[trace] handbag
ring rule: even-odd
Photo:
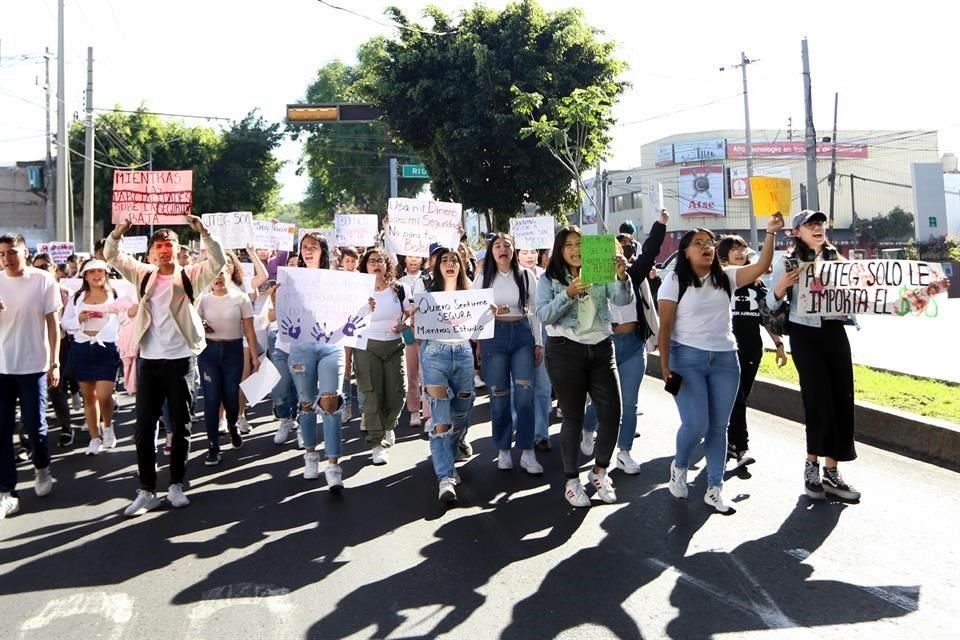
[[[771,310],[767,304],[765,297],[760,298],[759,304],[760,320],[761,324],[773,335],[782,336],[789,334],[790,289],[788,289],[784,297],[780,306],[775,310]]]

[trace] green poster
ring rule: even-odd
[[[616,279],[616,239],[614,235],[584,235],[581,239],[581,282],[593,284],[602,284],[612,282]]]

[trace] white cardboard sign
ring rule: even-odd
[[[554,226],[555,222],[553,216],[538,216],[525,218],[515,218],[510,221],[511,234],[514,238],[516,249],[548,249],[553,246],[554,238]]]
[[[124,236],[121,242],[122,250],[126,253],[131,254],[143,254],[147,253],[148,241],[149,240],[148,236]]]
[[[278,271],[278,283],[276,312],[279,330],[290,342],[306,344],[339,344],[363,349],[367,345],[363,334],[369,322],[370,309],[369,300],[373,295],[376,279],[375,275],[324,269],[309,269],[280,267]]]
[[[378,217],[373,214],[341,214],[335,216],[335,246],[342,247],[371,247],[378,243],[379,228]]]
[[[495,328],[495,318],[492,307],[494,298],[492,289],[476,289],[462,291],[417,293],[414,298],[416,312],[415,321],[415,338],[420,339],[449,339],[466,338],[478,340],[493,338]]]
[[[229,212],[225,213],[211,213],[202,215],[203,222],[212,235],[217,238],[223,248],[228,249],[236,249],[245,248],[249,245],[254,243],[253,217],[251,212]]]
[[[428,257],[430,244],[436,243],[446,247],[455,248],[459,246],[460,231],[462,220],[462,205],[458,203],[441,202],[430,200],[420,200],[405,198],[390,198],[388,206],[388,222],[385,229],[385,242],[387,250],[396,254]]]

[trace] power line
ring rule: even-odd
[[[442,32],[421,29],[417,27],[412,27],[398,23],[379,20],[344,7],[332,4],[326,0],[317,0],[321,4],[330,8],[348,13],[378,25],[393,28],[405,30],[426,35],[445,36],[457,34],[457,30]]]
[[[186,114],[158,112],[139,110],[127,110],[115,108],[94,108],[94,111],[101,112],[105,112],[152,115],[167,117],[175,117],[191,119],[216,120],[231,121],[235,119],[233,118],[222,116]]]

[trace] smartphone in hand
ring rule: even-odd
[[[277,281],[271,279],[261,284],[257,289],[262,293],[268,291],[272,287],[277,285]]]
[[[677,395],[680,389],[683,379],[680,374],[671,371],[669,376],[665,383],[664,389],[669,393],[675,396]]]
[[[799,268],[799,262],[797,258],[789,257],[784,259],[784,267],[786,272],[791,272]]]

